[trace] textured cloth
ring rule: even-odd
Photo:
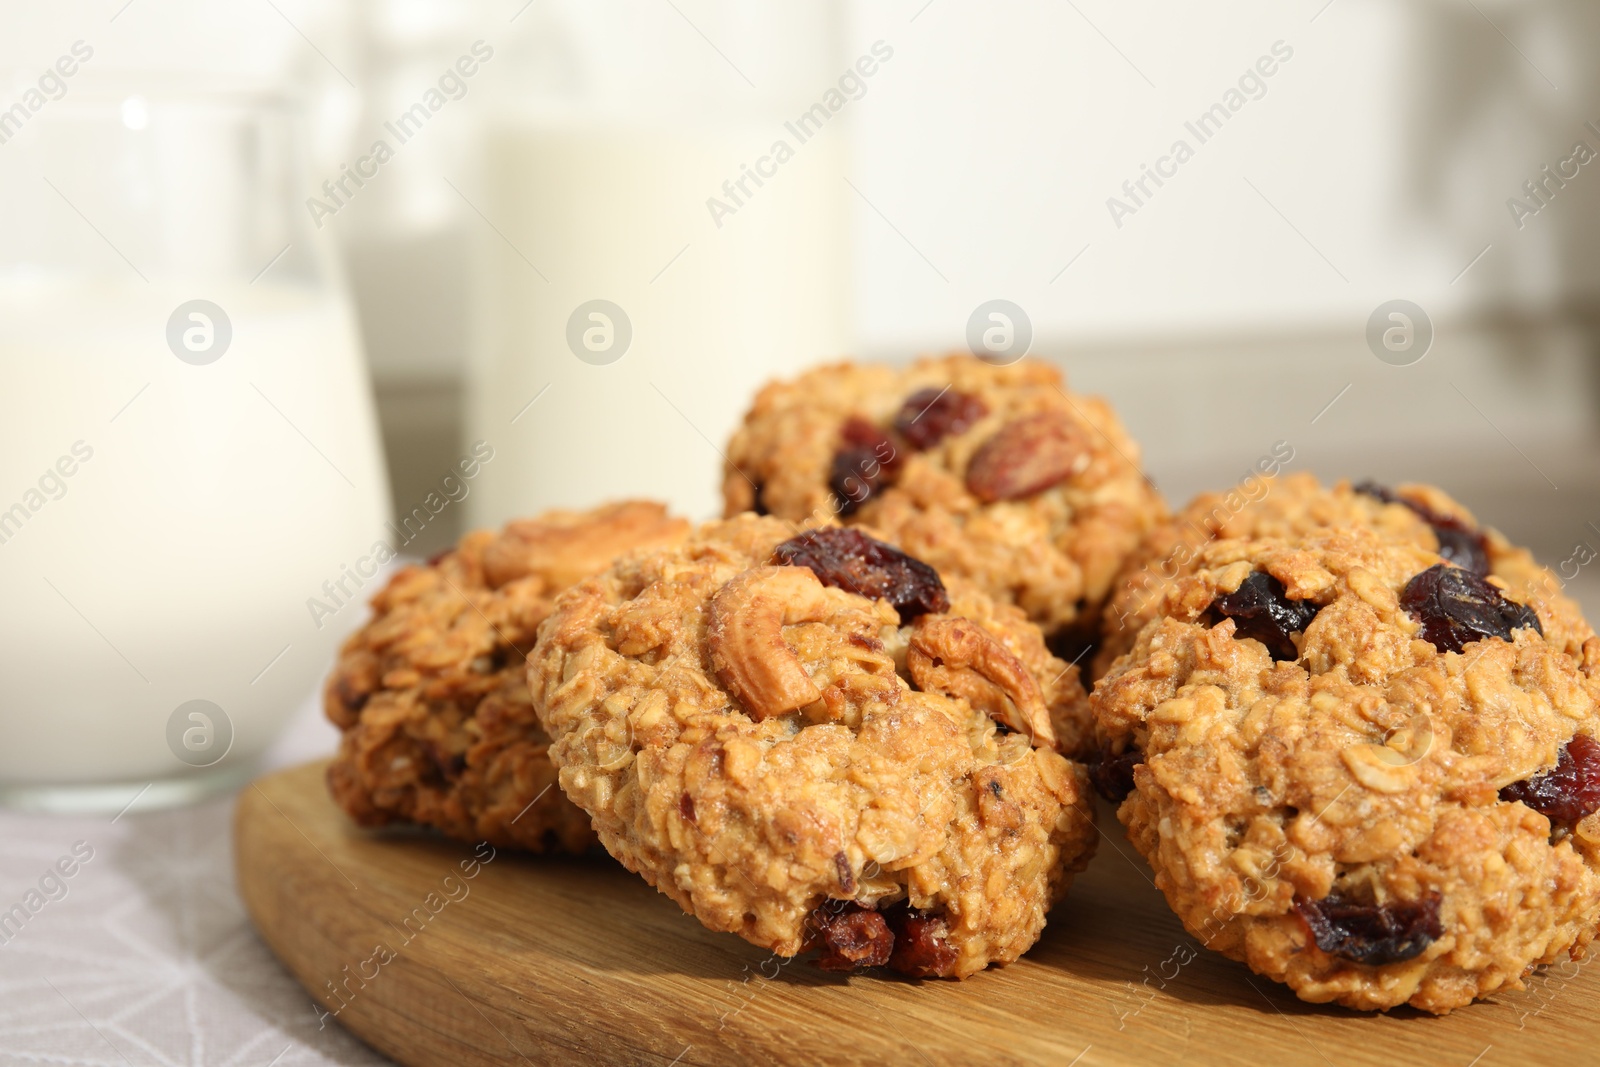
[[[0,1067],[45,1064],[78,1064],[104,1067],[310,1067],[389,1064],[330,1020],[321,1029],[312,1000],[254,933],[235,889],[231,848],[232,796],[180,810],[141,813],[138,804],[112,822],[112,816],[61,818],[0,811],[0,911],[20,902],[64,856],[73,874],[49,885],[50,900],[0,949],[0,981],[7,993],[0,1007]],[[276,767],[331,754],[338,737],[310,698],[269,760]]]

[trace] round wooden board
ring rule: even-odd
[[[1570,964],[1530,978],[1529,987],[1438,1019],[1405,1009],[1378,1017],[1305,1004],[1239,965],[1200,949],[1167,909],[1113,819],[1104,821],[1100,853],[1024,961],[958,983],[825,974],[806,962],[778,960],[730,935],[713,934],[607,857],[538,859],[413,833],[375,834],[355,830],[325,794],[322,763],[264,777],[243,792],[236,811],[235,844],[239,890],[263,938],[317,1000],[358,1037],[408,1067],[559,1063],[643,1065],[957,1063],[1081,1065],[1186,1064],[1475,1065],[1589,1062],[1600,1040],[1596,969]]]

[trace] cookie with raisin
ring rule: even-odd
[[[884,966],[911,976],[961,978],[1017,958],[1037,941],[1048,912],[1089,857],[1096,839],[1084,768],[1057,752],[1063,738],[1087,729],[1087,701],[1075,669],[1055,658],[1022,612],[855,528],[816,527],[797,534],[790,523],[750,514],[706,525],[678,547],[632,557],[561,595],[528,664],[531,700],[554,741],[550,750],[566,795],[592,817],[595,831],[611,854],[712,930],[730,932],[785,957],[817,948],[823,967],[839,970]]]
[[[1214,540],[1199,547],[1192,568],[1166,585],[1158,613],[1096,686],[1090,703],[1104,757],[1095,774],[1175,913],[1199,941],[1290,987],[1304,1000],[1383,1010],[1404,1004],[1440,1014],[1521,983],[1530,968],[1584,953],[1600,918],[1600,686],[1503,579],[1461,567],[1431,549],[1355,524],[1290,538]]]
[[[511,523],[499,532],[476,531],[428,564],[403,567],[372,600],[373,618],[346,641],[324,693],[325,712],[344,734],[327,778],[334,799],[360,826],[411,823],[433,827],[453,837],[536,851],[582,851],[595,843],[586,815],[562,797],[546,752],[550,743],[529,702],[524,661],[558,592],[608,566],[619,553],[673,543],[687,535],[690,525],[652,502],[621,502],[586,512],[559,511]]]
[[[907,367],[845,363],[820,368],[762,389],[729,444],[724,475],[725,515],[752,510],[800,523],[834,521],[869,526],[947,575],[971,579],[993,598],[1022,607],[1069,660],[1097,636],[1101,606],[1125,558],[1166,513],[1162,500],[1140,469],[1138,448],[1105,400],[1069,392],[1058,369],[1032,359],[1000,368],[968,355],[920,360]]]
[[[1361,527],[1432,552],[1468,571],[1502,579],[1513,598],[1536,607],[1547,638],[1582,664],[1587,656],[1600,666],[1600,644],[1586,654],[1585,643],[1596,636],[1574,601],[1561,593],[1562,583],[1526,550],[1511,543],[1496,530],[1481,525],[1465,507],[1438,488],[1421,484],[1402,484],[1392,489],[1370,481],[1353,484],[1347,479],[1327,488],[1307,472],[1274,477],[1251,476],[1229,491],[1201,494],[1173,517],[1154,528],[1127,561],[1114,586],[1104,615],[1102,639],[1090,673],[1103,677],[1117,657],[1130,649],[1142,627],[1158,616],[1163,596],[1178,580],[1195,572],[1204,546],[1217,539],[1292,538],[1320,530]]]

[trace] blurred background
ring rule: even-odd
[[[760,382],[845,355],[895,361],[960,348],[997,325],[1027,357],[1061,365],[1076,389],[1108,394],[1143,447],[1147,469],[1173,502],[1232,484],[1284,441],[1295,469],[1335,478],[1435,481],[1551,565],[1592,616],[1600,606],[1600,197],[1600,7],[1574,0],[1250,0],[1224,5],[932,0],[70,0],[0,9],[0,597],[8,606],[0,627],[0,799],[14,806],[123,813],[185,799],[150,783],[180,770],[215,792],[257,767],[325,754],[334,743],[314,691],[392,559],[428,557],[473,526],[624,495],[658,496],[696,518],[716,513],[722,445]],[[79,974],[65,990],[149,1062],[202,1062],[184,1036],[207,1027],[215,1046],[301,1063],[377,1062],[314,1018],[244,925],[229,883],[225,809],[106,825],[115,858],[71,906],[94,953],[53,958],[35,938],[33,971]],[[51,992],[0,1011],[0,1042],[65,1062],[106,1053]],[[10,901],[58,852],[65,826],[6,817],[0,889]]]
[[[941,0],[745,3],[732,0],[258,0],[127,0],[12,8],[0,58],[10,111],[0,111],[0,182],[6,197],[8,404],[2,491],[18,498],[93,419],[159,447],[119,475],[116,447],[98,467],[128,499],[82,490],[4,545],[6,594],[58,623],[19,627],[28,656],[54,662],[88,622],[111,652],[80,703],[142,677],[158,710],[185,698],[139,671],[170,648],[120,574],[149,558],[147,596],[205,570],[203,592],[253,624],[195,634],[190,664],[227,655],[233,705],[291,704],[324,669],[337,637],[359,623],[379,543],[407,559],[431,555],[472,526],[628,494],[659,496],[694,517],[716,513],[721,446],[759,383],[843,355],[892,360],[969,346],[1002,300],[1011,342],[1115,402],[1172,502],[1231,483],[1280,441],[1320,476],[1436,481],[1537,553],[1596,608],[1599,390],[1600,10],[1575,2],[1355,0],[1129,7],[1092,0],[976,6]],[[232,312],[238,348],[200,375],[176,346],[192,299]],[[146,488],[138,472],[179,468],[184,484],[110,553],[75,533],[122,521]],[[261,560],[254,584],[237,582],[239,553]],[[226,164],[187,149],[203,131]]]
[[[448,509],[414,546],[423,554],[450,542],[467,522],[494,522],[548,503],[585,504],[608,491],[665,491],[701,515],[715,508],[717,453],[752,382],[842,353],[889,359],[964,346],[968,316],[987,299],[1010,299],[1032,320],[1032,356],[1063,363],[1076,386],[1110,394],[1142,442],[1155,479],[1175,498],[1225,482],[1279,438],[1320,474],[1437,479],[1515,536],[1562,560],[1594,519],[1595,338],[1600,182],[1573,150],[1600,151],[1599,11],[1579,2],[1343,0],[1225,6],[870,1],[768,6],[711,2],[592,5],[543,1],[137,2],[16,8],[3,48],[15,95],[76,38],[94,43],[94,72],[191,72],[270,83],[305,103],[312,154],[303,195],[339,208],[317,220],[336,245],[371,369],[395,512],[408,513],[475,439],[512,460],[489,465],[468,506]],[[613,300],[632,319],[632,350],[599,372],[534,344],[588,298]],[[1420,305],[1435,330],[1426,358],[1401,368],[1376,360],[1364,339],[1369,314],[1394,298]],[[478,43],[494,54],[404,145],[386,129]],[[802,143],[784,126],[823,98],[875,46],[886,58],[852,84],[815,138]],[[651,442],[635,477],[584,474],[582,461],[618,437]],[[344,206],[321,191],[381,139],[396,153]],[[783,139],[796,150],[763,185],[722,191]],[[512,424],[508,417],[546,385],[552,390]]]

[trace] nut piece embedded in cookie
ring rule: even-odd
[[[582,851],[594,843],[587,816],[561,796],[547,752],[549,741],[529,702],[524,661],[560,589],[605,567],[622,551],[666,545],[687,536],[689,525],[658,504],[631,500],[583,512],[558,511],[510,523],[502,532],[473,532],[428,564],[403,567],[372,600],[373,619],[347,640],[325,690],[326,713],[344,734],[327,779],[335,801],[364,827],[407,821],[430,826],[458,838],[532,850]]]
[[[1495,578],[1509,598],[1534,613],[1545,636],[1581,665],[1586,660],[1585,643],[1596,640],[1592,662],[1600,667],[1600,642],[1574,602],[1561,592],[1562,583],[1525,549],[1513,545],[1492,528],[1481,527],[1471,513],[1436,487],[1410,483],[1391,490],[1368,482],[1354,487],[1347,481],[1326,488],[1307,472],[1264,478],[1253,473],[1229,492],[1202,494],[1171,519],[1152,530],[1119,574],[1106,609],[1101,645],[1090,674],[1103,677],[1117,657],[1130,649],[1141,629],[1163,613],[1165,598],[1178,583],[1197,569],[1205,545],[1224,539],[1295,538],[1323,531],[1358,528],[1431,552],[1472,575]]]
[[[1440,1014],[1519,984],[1530,968],[1581,955],[1600,927],[1600,827],[1600,679],[1540,629],[1537,615],[1494,580],[1441,560],[1425,525],[1416,540],[1357,524],[1290,537],[1210,540],[1162,597],[1163,607],[1098,683],[1091,699],[1105,789],[1126,792],[1117,812],[1176,914],[1201,942],[1290,987],[1303,999],[1380,1011],[1404,1004]],[[1408,525],[1416,513],[1394,507]]]
[[[726,584],[710,601],[707,619],[707,642],[712,666],[723,685],[742,702],[751,718],[757,721],[795,710],[820,699],[820,691],[803,669],[795,651],[784,639],[782,627],[821,620],[828,612],[828,600],[822,585],[808,568],[770,566],[753,568]]]
[[[915,685],[924,692],[939,692],[965,700],[1013,732],[1027,735],[1034,744],[1052,748],[1058,744],[1037,681],[1026,671],[1016,657],[984,629],[963,618],[922,617],[912,629],[906,663]]]
[[[1139,451],[1106,401],[1069,392],[1058,369],[1033,359],[1002,367],[965,355],[920,360],[909,367],[848,363],[815,369],[792,381],[771,383],[760,392],[728,446],[723,508],[729,517],[750,510],[810,526],[840,521],[870,529],[948,578],[966,578],[998,601],[1017,605],[1062,648],[1071,640],[1093,640],[1112,581],[1141,537],[1167,514],[1158,494],[1139,469]]]
[[[1063,412],[1039,412],[1006,424],[973,454],[966,475],[966,485],[978,500],[987,503],[1023,498],[1060,484],[1086,468],[1092,458],[1092,449],[1086,433]]]
[[[513,520],[483,549],[483,576],[489,587],[497,589],[511,581],[537,575],[543,588],[552,594],[605,569],[617,556],[641,547],[664,545],[680,539],[689,531],[687,521],[673,516],[658,502],[621,501],[586,512],[553,511],[539,517]]]
[[[529,692],[552,737],[562,790],[589,815],[605,848],[712,930],[731,932],[784,957],[814,949],[829,970],[880,966],[922,977],[963,977],[1018,957],[1036,941],[1050,909],[1092,852],[1095,837],[1084,769],[1055,751],[1054,737],[1076,748],[1087,736],[1087,701],[1075,669],[1052,656],[1024,614],[856,529],[820,528],[795,537],[785,521],[748,515],[705,526],[680,547],[630,558],[562,595],[528,664]]]

